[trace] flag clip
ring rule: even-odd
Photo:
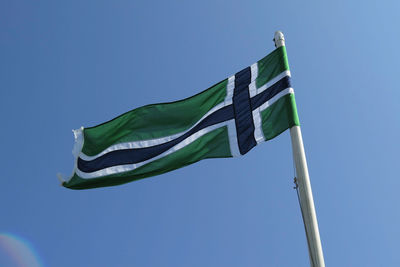
[[[293,189],[297,190],[299,186],[298,185],[297,179],[298,178],[294,177],[294,181],[295,187],[294,185]]]

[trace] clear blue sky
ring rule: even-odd
[[[325,258],[327,266],[400,266],[399,242],[400,238],[399,173],[400,91],[398,87],[400,26],[398,1],[216,1],[5,1],[0,2],[0,101],[1,123],[0,236],[11,236],[26,243],[41,266],[74,267],[139,266],[184,267],[209,266],[308,266],[308,253],[302,220],[293,185],[293,171],[289,133],[285,132],[276,139],[259,146],[241,158],[206,160],[170,173],[120,186],[82,191],[69,190],[60,186],[55,173],[70,174],[73,166],[71,129],[99,124],[133,108],[147,104],[177,100],[193,95],[262,58],[274,49],[272,40],[275,30],[284,31],[302,128]],[[30,266],[17,263],[18,251],[0,237],[0,266]]]

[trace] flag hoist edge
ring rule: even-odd
[[[285,46],[281,46],[254,64],[240,71],[197,95],[176,102],[148,105],[130,111],[102,124],[92,127],[74,130],[75,144],[73,151],[75,162],[73,174],[69,180],[63,182],[63,186],[73,189],[83,189],[116,185],[168,172],[207,158],[223,158],[244,155],[256,145],[264,141],[272,139],[287,129],[299,123],[294,95],[290,82],[290,74]]]

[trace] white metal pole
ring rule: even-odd
[[[305,228],[309,249],[310,263],[311,267],[323,267],[325,266],[320,237],[314,204],[306,159],[302,137],[300,126],[293,126],[290,130],[294,162],[295,162],[298,190]],[[276,47],[285,46],[285,41],[283,33],[279,31],[275,32],[274,41]]]

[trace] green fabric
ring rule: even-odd
[[[265,110],[261,112],[262,122],[262,127],[265,139],[268,140],[272,139],[277,136],[284,131],[294,126],[299,126],[300,124],[297,112],[296,104],[294,94],[285,95]]]
[[[83,179],[75,174],[70,181],[63,184],[63,186],[72,189],[83,189],[100,187],[117,185],[168,172],[185,166],[206,158],[220,158],[231,157],[230,147],[228,139],[228,132],[226,126],[217,129],[205,135],[179,150],[167,156],[154,161],[135,170],[127,172],[91,179]]]
[[[278,75],[284,71],[289,70],[289,66],[285,46],[283,46],[276,49],[271,53],[262,59],[258,61],[258,76],[256,80],[256,84],[257,88],[259,88]]]
[[[224,101],[226,94],[227,79],[196,95],[186,99],[170,103],[166,103],[149,105],[132,110],[112,120],[94,127],[84,128],[84,138],[85,142],[82,152],[89,156],[94,156],[113,144],[134,141],[152,139],[167,136],[181,132],[189,128],[195,123],[212,108],[216,105]]]

